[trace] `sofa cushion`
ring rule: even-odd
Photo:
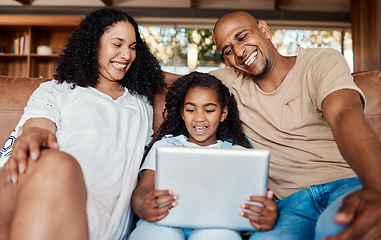
[[[0,130],[0,143],[1,147],[12,131],[16,126],[23,113],[25,107],[30,96],[33,92],[42,82],[47,81],[52,79],[42,78],[22,78],[16,77],[0,76]]]

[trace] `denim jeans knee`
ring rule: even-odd
[[[346,228],[347,225],[341,225],[337,224],[334,220],[335,215],[337,214],[342,204],[343,199],[349,194],[362,188],[362,186],[360,182],[352,181],[351,184],[347,185],[347,192],[334,200],[323,212],[319,218],[316,225],[315,232],[315,240],[321,240],[325,238],[323,237],[329,236],[333,236],[337,234]]]
[[[139,221],[138,225],[137,226],[132,232],[129,238],[129,240],[148,240],[146,239],[155,240],[185,240],[184,232],[181,228],[177,228],[161,226],[157,225],[157,224],[145,221]]]
[[[320,237],[320,231],[322,231],[324,235],[328,231],[327,226],[323,225],[317,229],[316,225],[318,221],[323,223],[325,218],[331,218],[333,223],[333,217],[336,213],[338,209],[336,204],[332,205],[332,209],[335,208],[336,210],[331,210],[330,205],[334,203],[336,199],[343,195],[361,188],[360,180],[357,178],[344,179],[324,184],[314,185],[307,189],[299,191],[289,196],[282,200],[278,201],[278,211],[279,215],[278,220],[273,230],[265,232],[255,232],[251,235],[250,240],[265,239],[279,239],[286,240],[290,239],[294,240],[315,239],[315,228]],[[327,214],[333,212],[331,216]],[[342,204],[339,201],[339,206]],[[319,219],[323,217],[321,221]]]

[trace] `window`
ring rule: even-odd
[[[197,71],[204,72],[208,72],[211,70],[218,68],[222,61],[221,55],[214,43],[211,29],[200,29],[180,28],[158,27],[140,27],[141,33],[154,54],[158,59],[164,71],[180,74],[185,74],[189,72],[187,63],[188,47],[193,43],[197,45],[198,52]]]
[[[352,40],[351,33],[345,29],[341,30],[309,30],[287,29],[272,29],[272,41],[277,49],[282,55],[289,56],[296,55],[299,47],[308,48],[332,48],[341,52],[344,56],[352,72],[353,72],[353,59]]]
[[[212,29],[183,28],[175,27],[145,26],[139,28],[143,37],[159,61],[164,71],[180,74],[187,74],[189,71],[187,61],[188,50],[192,44],[196,44],[198,52],[197,57],[197,71],[204,72],[208,72],[212,70],[223,66],[221,54],[213,42],[212,33]],[[296,55],[299,47],[308,48],[322,47],[326,48],[329,47],[340,51],[344,56],[347,61],[350,68],[353,72],[353,57],[351,33],[347,29],[329,30],[323,30],[281,29],[271,29],[272,37],[272,41],[279,52],[283,55],[289,56]]]

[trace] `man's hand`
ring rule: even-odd
[[[40,155],[40,149],[43,148],[59,149],[59,147],[55,135],[50,131],[44,128],[42,128],[31,126],[32,127],[25,128],[22,134],[17,138],[15,142],[10,156],[7,162],[4,166],[6,171],[8,181],[16,184],[18,181],[19,175],[25,172],[27,168],[27,161],[29,157],[33,160],[37,160]]]
[[[341,208],[335,217],[335,221],[339,224],[349,224],[347,228],[335,236],[324,238],[327,240],[370,240],[381,239],[381,193],[370,190],[362,189],[351,194],[344,198],[343,203]]]

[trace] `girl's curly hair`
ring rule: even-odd
[[[169,89],[166,97],[165,112],[163,113],[165,120],[159,128],[154,140],[157,141],[167,134],[171,134],[175,136],[182,134],[189,137],[189,133],[182,118],[181,113],[183,109],[185,97],[189,90],[196,87],[208,88],[215,91],[222,109],[228,106],[228,114],[226,118],[219,126],[217,132],[217,139],[226,141],[229,140],[234,144],[243,146],[251,149],[251,144],[247,141],[242,129],[237,106],[234,96],[230,93],[228,89],[220,80],[213,76],[206,73],[193,72],[176,80]]]
[[[125,75],[120,81],[123,86],[128,88],[130,92],[146,96],[152,106],[155,93],[159,91],[163,91],[165,85],[164,80],[164,75],[157,60],[153,55],[145,42],[140,36],[138,26],[132,17],[125,13],[114,9],[104,8],[93,12],[84,19],[68,40],[66,47],[60,57],[54,78],[61,83],[66,82],[83,87],[96,87],[99,75],[98,70],[98,53],[100,38],[105,32],[117,23],[123,21],[131,23],[135,30],[136,44],[136,58]]]

